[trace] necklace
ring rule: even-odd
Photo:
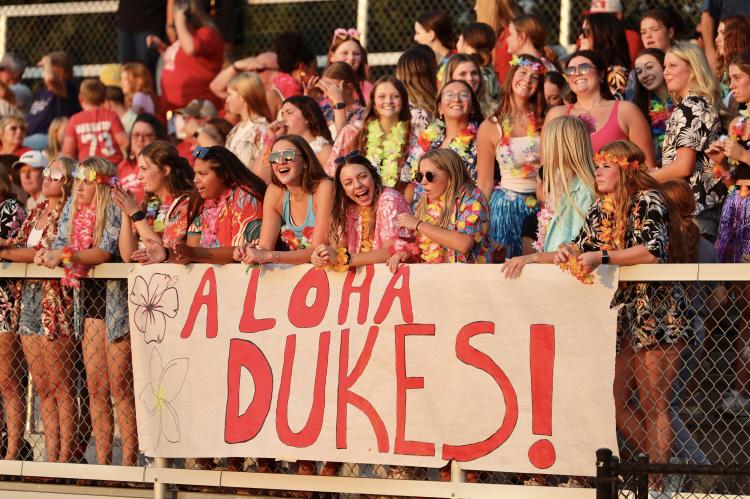
[[[398,122],[387,135],[383,131],[378,120],[372,120],[367,126],[367,147],[366,156],[379,170],[384,185],[388,187],[395,187],[399,179],[399,161],[402,155],[403,147],[407,140],[405,126],[405,122]]]
[[[523,156],[523,162],[520,167],[516,167],[513,158],[513,152],[511,148],[511,142],[513,126],[509,116],[504,117],[501,123],[502,133],[500,146],[499,159],[501,170],[510,171],[510,175],[517,178],[528,178],[534,176],[537,170],[538,156],[533,152],[538,150],[537,144],[538,130],[535,118],[533,113],[529,112],[527,116],[527,126],[526,135],[531,138],[524,149]]]
[[[476,155],[476,145],[477,127],[474,123],[470,123],[459,131],[458,134],[449,141],[448,147],[459,155],[470,172],[475,171]],[[441,147],[445,141],[446,129],[446,125],[443,121],[438,119],[432,122],[420,135],[417,143],[424,152]],[[419,161],[412,162],[412,169],[411,173],[413,178],[417,171]]]

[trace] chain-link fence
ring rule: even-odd
[[[267,50],[276,34],[288,31],[299,31],[316,54],[326,55],[334,29],[341,27],[356,27],[364,32],[371,63],[371,76],[375,78],[391,72],[398,54],[412,44],[414,21],[422,13],[429,10],[443,10],[450,15],[456,34],[474,19],[473,9],[475,0],[357,0],[206,0],[210,11],[217,13],[216,21],[227,41],[232,46],[235,58]],[[33,67],[43,55],[55,50],[69,51],[79,75],[96,76],[101,64],[117,62],[117,1],[64,1],[56,2],[3,0],[0,4],[0,52],[12,51],[20,55],[30,66],[26,78],[38,78],[41,73]],[[681,15],[690,31],[697,24],[700,14],[700,0],[623,0],[624,20],[627,27],[638,30],[639,15],[650,7],[670,5]],[[566,43],[560,39],[561,0],[526,0],[520,2],[525,11],[539,16],[547,27],[549,44]],[[589,8],[591,0],[574,0],[564,5],[570,5],[567,43],[574,43],[581,26],[583,12]]]

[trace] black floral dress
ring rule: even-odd
[[[671,344],[687,338],[690,333],[691,322],[689,302],[683,285],[677,282],[621,282],[610,306],[624,305],[618,312],[618,352],[623,339],[630,340],[635,350],[660,344]],[[658,191],[644,190],[634,195],[628,217],[624,248],[643,246],[661,263],[667,263],[669,213],[664,199]],[[573,243],[583,251],[598,251],[604,244],[600,238],[600,226],[607,215],[602,209],[602,201],[600,197],[589,211],[583,228]]]
[[[21,287],[22,281],[18,279],[0,279],[0,332],[15,332],[16,328],[20,303]],[[15,237],[25,219],[25,213],[21,204],[14,199],[7,199],[0,204],[0,238],[7,240]]]
[[[696,210],[693,215],[699,216],[702,212],[714,209],[720,212],[723,201],[727,193],[727,189],[723,182],[714,175],[709,159],[705,153],[711,143],[718,139],[720,131],[719,115],[714,106],[710,105],[705,97],[695,94],[688,94],[674,109],[667,123],[666,134],[663,144],[662,157],[662,162],[665,166],[675,160],[679,148],[687,147],[696,151],[696,165],[695,170],[688,180],[693,190],[696,201]]]

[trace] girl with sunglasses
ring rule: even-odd
[[[0,279],[0,394],[4,403],[5,424],[7,437],[6,452],[3,458],[7,460],[32,459],[33,452],[23,438],[25,416],[24,387],[21,383],[25,373],[21,345],[15,333],[18,316],[18,310],[22,281],[14,279]],[[3,166],[0,170],[0,242],[4,246],[8,244],[10,239],[15,237],[26,216],[22,205],[14,198],[11,177],[7,167]]]
[[[411,237],[409,231],[400,229],[395,220],[398,214],[410,212],[405,198],[398,191],[384,186],[377,170],[357,149],[345,156],[336,159],[335,190],[329,235],[330,244],[317,245],[311,256],[311,263],[318,267],[331,267],[335,270],[344,271],[348,268],[387,262],[393,252],[407,246],[405,241]]]
[[[594,152],[598,152],[603,146],[617,140],[630,140],[645,152],[647,165],[652,168],[655,163],[651,133],[645,118],[638,108],[631,102],[614,100],[606,81],[607,67],[599,54],[591,50],[580,50],[570,57],[564,73],[572,91],[571,100],[573,104],[551,108],[544,123],[559,116],[566,115],[577,116],[586,123],[590,130],[591,140]],[[544,128],[541,139],[544,140]]]
[[[613,298],[612,306],[623,305],[618,311],[617,348],[614,391],[618,429],[630,444],[630,449],[645,452],[659,462],[670,462],[674,437],[669,402],[669,393],[679,365],[680,352],[691,332],[688,298],[681,283],[634,282],[621,285]],[[579,267],[575,277],[583,279],[601,264],[628,265],[651,263],[687,263],[691,250],[684,240],[680,212],[673,207],[660,186],[646,171],[643,151],[627,141],[617,141],[606,146],[595,156],[597,200],[589,210],[583,228],[571,244],[561,245],[555,257],[555,264],[564,265],[574,262]],[[631,405],[634,394],[641,394],[638,407]]]
[[[438,118],[429,125],[425,131],[421,133],[417,142],[418,146],[411,151],[410,158],[412,176],[417,173],[419,160],[425,152],[439,148],[446,148],[454,150],[461,158],[474,181],[477,176],[477,129],[482,120],[480,105],[470,85],[462,80],[454,80],[445,84],[438,96],[437,106],[438,110]],[[417,201],[424,191],[420,183],[415,182],[413,199],[406,199],[412,204]]]
[[[460,156],[454,150],[439,148],[427,152],[420,161],[419,170],[415,177],[423,186],[425,193],[418,201],[415,216],[408,213],[401,213],[395,218],[398,226],[415,232],[417,247],[415,252],[419,261],[427,263],[491,263],[491,253],[489,241],[489,211],[485,197],[473,181]],[[389,265],[392,269],[401,261],[405,261],[411,258],[408,248],[400,248],[389,261]]]
[[[479,130],[478,145],[478,184],[486,198],[490,199],[491,237],[494,244],[503,245],[507,259],[521,254],[522,227],[524,219],[538,210],[535,192],[537,173],[540,167],[540,152],[539,133],[544,115],[545,104],[543,75],[547,71],[543,61],[536,57],[527,54],[513,57],[510,70],[504,84],[497,112],[483,123]],[[495,186],[495,159],[500,166],[501,182]]]
[[[271,185],[267,189],[263,202],[263,222],[258,244],[254,246],[245,244],[237,247],[234,253],[234,259],[249,264],[279,263],[300,264],[309,262],[314,248],[328,242],[328,235],[334,191],[334,186],[308,144],[303,138],[295,135],[285,135],[276,140],[269,158],[274,174]],[[280,237],[287,251],[276,251],[277,242]]]
[[[176,148],[165,141],[157,141],[143,148],[138,157],[138,180],[146,194],[141,203],[132,193],[117,186],[113,190],[113,201],[123,214],[119,240],[120,254],[124,262],[157,263],[150,261],[143,245],[152,242],[160,242],[166,248],[174,248],[177,242],[185,239],[188,225],[188,198],[194,188],[193,179],[193,170],[186,159],[180,156]]]
[[[98,464],[112,464],[114,428],[111,403],[113,401],[119,429],[122,449],[122,465],[129,466],[136,465],[138,452],[127,305],[127,283],[121,280],[81,279],[87,275],[91,266],[109,262],[117,257],[121,215],[112,200],[112,188],[117,182],[115,165],[102,158],[92,157],[79,163],[74,173],[73,196],[64,206],[58,225],[57,235],[51,249],[40,248],[35,256],[35,263],[51,268],[63,266],[63,285],[74,288],[74,331],[78,338],[83,329],[83,354]]]
[[[76,402],[75,365],[78,355],[78,342],[71,319],[73,305],[71,289],[61,286],[60,279],[29,279],[24,281],[20,297],[20,315],[17,328],[27,365],[40,400],[41,416],[44,426],[46,460],[50,462],[69,462],[73,457],[80,420]],[[59,157],[51,162],[44,170],[44,179],[42,189],[45,199],[31,211],[13,240],[0,251],[0,259],[32,264],[38,249],[50,248],[56,237],[60,212],[70,194],[73,181],[72,171],[76,162],[68,157]],[[17,357],[16,362],[2,365],[13,368],[13,383],[18,384],[21,359]],[[23,390],[19,385],[14,390]]]

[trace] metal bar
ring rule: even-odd
[[[570,22],[571,0],[561,0],[560,7],[560,15],[559,38],[559,44],[567,50],[569,44]]]
[[[357,5],[357,29],[360,33],[360,42],[366,49],[367,43],[367,33],[368,8],[369,0],[358,0]],[[367,63],[370,63],[369,59]]]
[[[30,17],[102,13],[113,13],[117,11],[118,1],[107,0],[105,1],[95,1],[60,3],[30,4],[12,5],[0,7],[0,15],[4,15],[10,17]]]
[[[168,485],[166,482],[155,479],[154,482],[154,499],[166,499],[168,492]],[[154,458],[154,466],[156,467],[168,469],[169,467],[169,459],[165,458]],[[145,479],[145,472],[144,477]]]
[[[0,54],[5,54],[6,50],[7,24],[7,15],[0,13]]]

